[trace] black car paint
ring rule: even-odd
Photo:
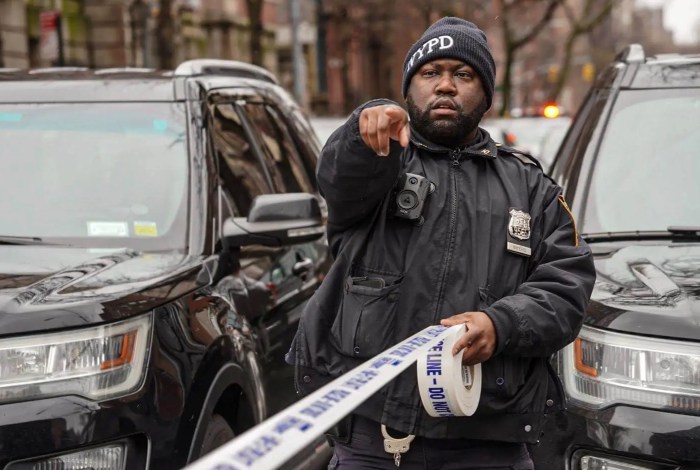
[[[282,111],[288,125],[297,130],[309,129],[307,124],[293,121],[298,113],[266,83],[236,78],[176,77],[160,74],[112,75],[85,74],[79,77],[58,72],[4,80],[0,73],[0,103],[19,102],[186,101],[189,124],[190,184],[188,248],[186,252],[144,254],[126,250],[97,255],[88,249],[50,245],[0,246],[0,337],[35,334],[98,325],[153,311],[154,327],[146,380],[139,392],[114,400],[98,402],[75,396],[60,396],[0,405],[0,469],[15,461],[84,449],[102,443],[128,438],[130,459],[126,468],[175,469],[198,457],[208,417],[213,411],[223,415],[237,434],[294,401],[292,372],[282,358],[293,337],[303,303],[317,286],[327,266],[326,245],[322,241],[311,243],[315,255],[304,272],[286,278],[276,294],[245,272],[262,255],[274,267],[285,255],[306,258],[295,246],[260,253],[242,251],[231,260],[221,258],[214,222],[219,207],[215,162],[207,150],[205,117],[207,102],[213,95],[209,80],[217,82],[218,94],[225,93],[229,101],[254,94]],[[15,265],[1,266],[7,250],[23,250],[21,270]],[[162,265],[138,279],[124,279],[124,272],[137,272],[156,260]],[[318,152],[317,143],[298,131],[294,138],[308,147],[305,151]],[[121,277],[109,276],[116,266],[122,267]]]
[[[630,233],[627,239],[615,241],[589,241],[595,256],[597,280],[583,324],[596,328],[644,337],[666,338],[697,344],[700,351],[700,245],[696,241],[679,239],[671,234],[646,238],[641,234]],[[544,433],[539,443],[530,449],[537,469],[550,470],[580,470],[578,459],[582,452],[659,470],[687,470],[700,469],[700,410],[682,412],[675,410],[645,408],[631,405],[617,404],[596,411],[569,400],[567,410],[549,414]],[[611,65],[600,74],[574,119],[551,170],[553,177],[564,187],[566,198],[578,220],[584,213],[587,188],[607,122],[619,90],[633,85],[640,88],[674,86],[699,86],[696,75],[694,84],[684,81],[658,81],[666,75],[660,71],[668,65],[677,70],[678,60],[664,63],[660,58],[660,64],[644,67],[637,63],[623,64],[619,62]],[[558,358],[553,357],[554,366],[559,367]]]
[[[596,246],[598,276],[593,295],[593,300],[586,314],[585,323],[591,326],[626,333],[656,337],[700,341],[699,315],[700,307],[700,245],[679,242],[671,244],[639,244],[619,243]]]
[[[624,242],[606,243],[592,246],[597,269],[597,279],[591,301],[583,322],[592,327],[634,335],[700,342],[700,245],[696,243],[672,243],[669,239],[669,243],[649,242]],[[614,405],[601,410],[591,410],[570,401],[565,412],[550,415],[540,444],[531,449],[537,468],[579,470],[570,459],[579,448],[601,452],[619,460],[637,459],[647,465],[651,462],[666,465],[659,469],[700,469],[700,415],[622,405]],[[677,287],[671,290],[666,282],[661,289],[653,285],[653,281],[643,282],[644,276],[636,277],[631,273],[641,267],[652,270]]]

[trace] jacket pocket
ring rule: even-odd
[[[535,396],[538,392],[537,382],[544,377],[534,373],[532,361],[527,358],[520,358],[498,354],[482,364],[482,393],[479,408],[479,412],[483,414],[506,413],[522,413],[536,411],[540,401],[545,402],[538,399],[544,397],[544,388],[541,396]],[[537,378],[530,379],[530,374]]]
[[[343,354],[358,358],[369,358],[383,351],[394,343],[394,331],[401,278],[386,286],[385,277],[370,275],[355,277],[349,276],[346,280],[341,304],[331,329],[331,334]]]
[[[524,412],[527,408],[527,403],[518,397],[522,394],[532,363],[530,359],[513,356],[507,356],[503,354],[499,354],[492,357],[482,365],[483,380],[482,385],[482,393],[489,398],[484,400],[484,408],[494,412]],[[483,311],[499,299],[486,287],[479,287],[479,310]]]

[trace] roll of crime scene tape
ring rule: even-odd
[[[461,352],[454,356],[451,352],[454,344],[465,331],[464,324],[451,327],[446,337],[433,346],[421,353],[417,361],[417,368],[418,386],[423,406],[429,415],[435,417],[466,416],[472,416],[478,407],[481,391],[481,365],[463,366]]]

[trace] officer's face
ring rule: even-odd
[[[456,59],[438,59],[423,65],[412,77],[407,94],[408,111],[412,124],[420,134],[432,142],[450,147],[460,146],[473,140],[476,135],[476,129],[488,106],[480,77],[470,66]]]

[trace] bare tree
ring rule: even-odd
[[[360,99],[371,98],[379,96],[394,98],[395,91],[393,84],[393,79],[397,73],[391,60],[385,58],[395,56],[394,32],[397,26],[396,0],[364,0],[365,6],[360,24],[364,26],[358,38],[365,51],[363,59],[364,74],[369,80],[369,86],[363,90],[369,94]],[[401,8],[405,8],[405,4],[401,2]]]
[[[345,0],[325,0],[324,11],[338,35],[340,66],[340,75],[343,98],[344,112],[349,113],[363,100],[371,96],[392,96],[392,77],[396,72],[393,68],[393,62],[384,58],[393,56],[393,44],[389,39],[396,20],[396,0],[354,0],[350,3]],[[364,83],[357,83],[351,75],[356,66],[366,75]],[[353,55],[352,51],[360,51]]]
[[[586,0],[579,16],[572,9],[571,0],[564,0],[562,5],[565,12],[565,15],[570,24],[570,29],[565,42],[563,63],[560,68],[555,85],[549,96],[551,101],[556,101],[560,95],[567,82],[570,72],[573,56],[574,45],[579,37],[585,34],[589,34],[610,15],[613,7],[613,0]]]
[[[497,0],[497,4],[500,10],[500,19],[502,26],[502,31],[505,57],[504,72],[501,84],[502,92],[502,101],[499,115],[505,116],[510,108],[512,81],[512,70],[517,51],[537,37],[537,36],[551,20],[556,9],[564,0]],[[519,19],[523,13],[535,9],[542,10],[541,16],[534,23],[524,22]],[[529,28],[523,26],[529,23]],[[523,31],[518,34],[516,31]]]
[[[0,28],[0,67],[4,67],[4,56],[3,37],[2,31]]]
[[[159,0],[159,9],[156,28],[156,35],[157,49],[160,67],[164,69],[172,69],[175,65],[175,22],[172,13],[173,0]]]
[[[263,65],[264,61],[263,52],[262,41],[264,30],[263,28],[262,15],[264,0],[246,0],[250,32],[250,40],[249,44],[250,48],[250,59],[253,64],[259,65]]]
[[[454,15],[453,9],[455,1],[451,0],[410,0],[403,5],[409,5],[416,9],[423,20],[424,26],[426,29],[434,22],[435,16],[441,17],[444,16]]]
[[[350,53],[352,38],[352,32],[355,26],[351,16],[352,10],[348,3],[341,0],[321,0],[320,7],[327,23],[326,30],[333,30],[337,33],[336,40],[339,47],[330,53],[340,72],[340,86],[342,95],[343,113],[352,105],[353,101],[350,74]]]

